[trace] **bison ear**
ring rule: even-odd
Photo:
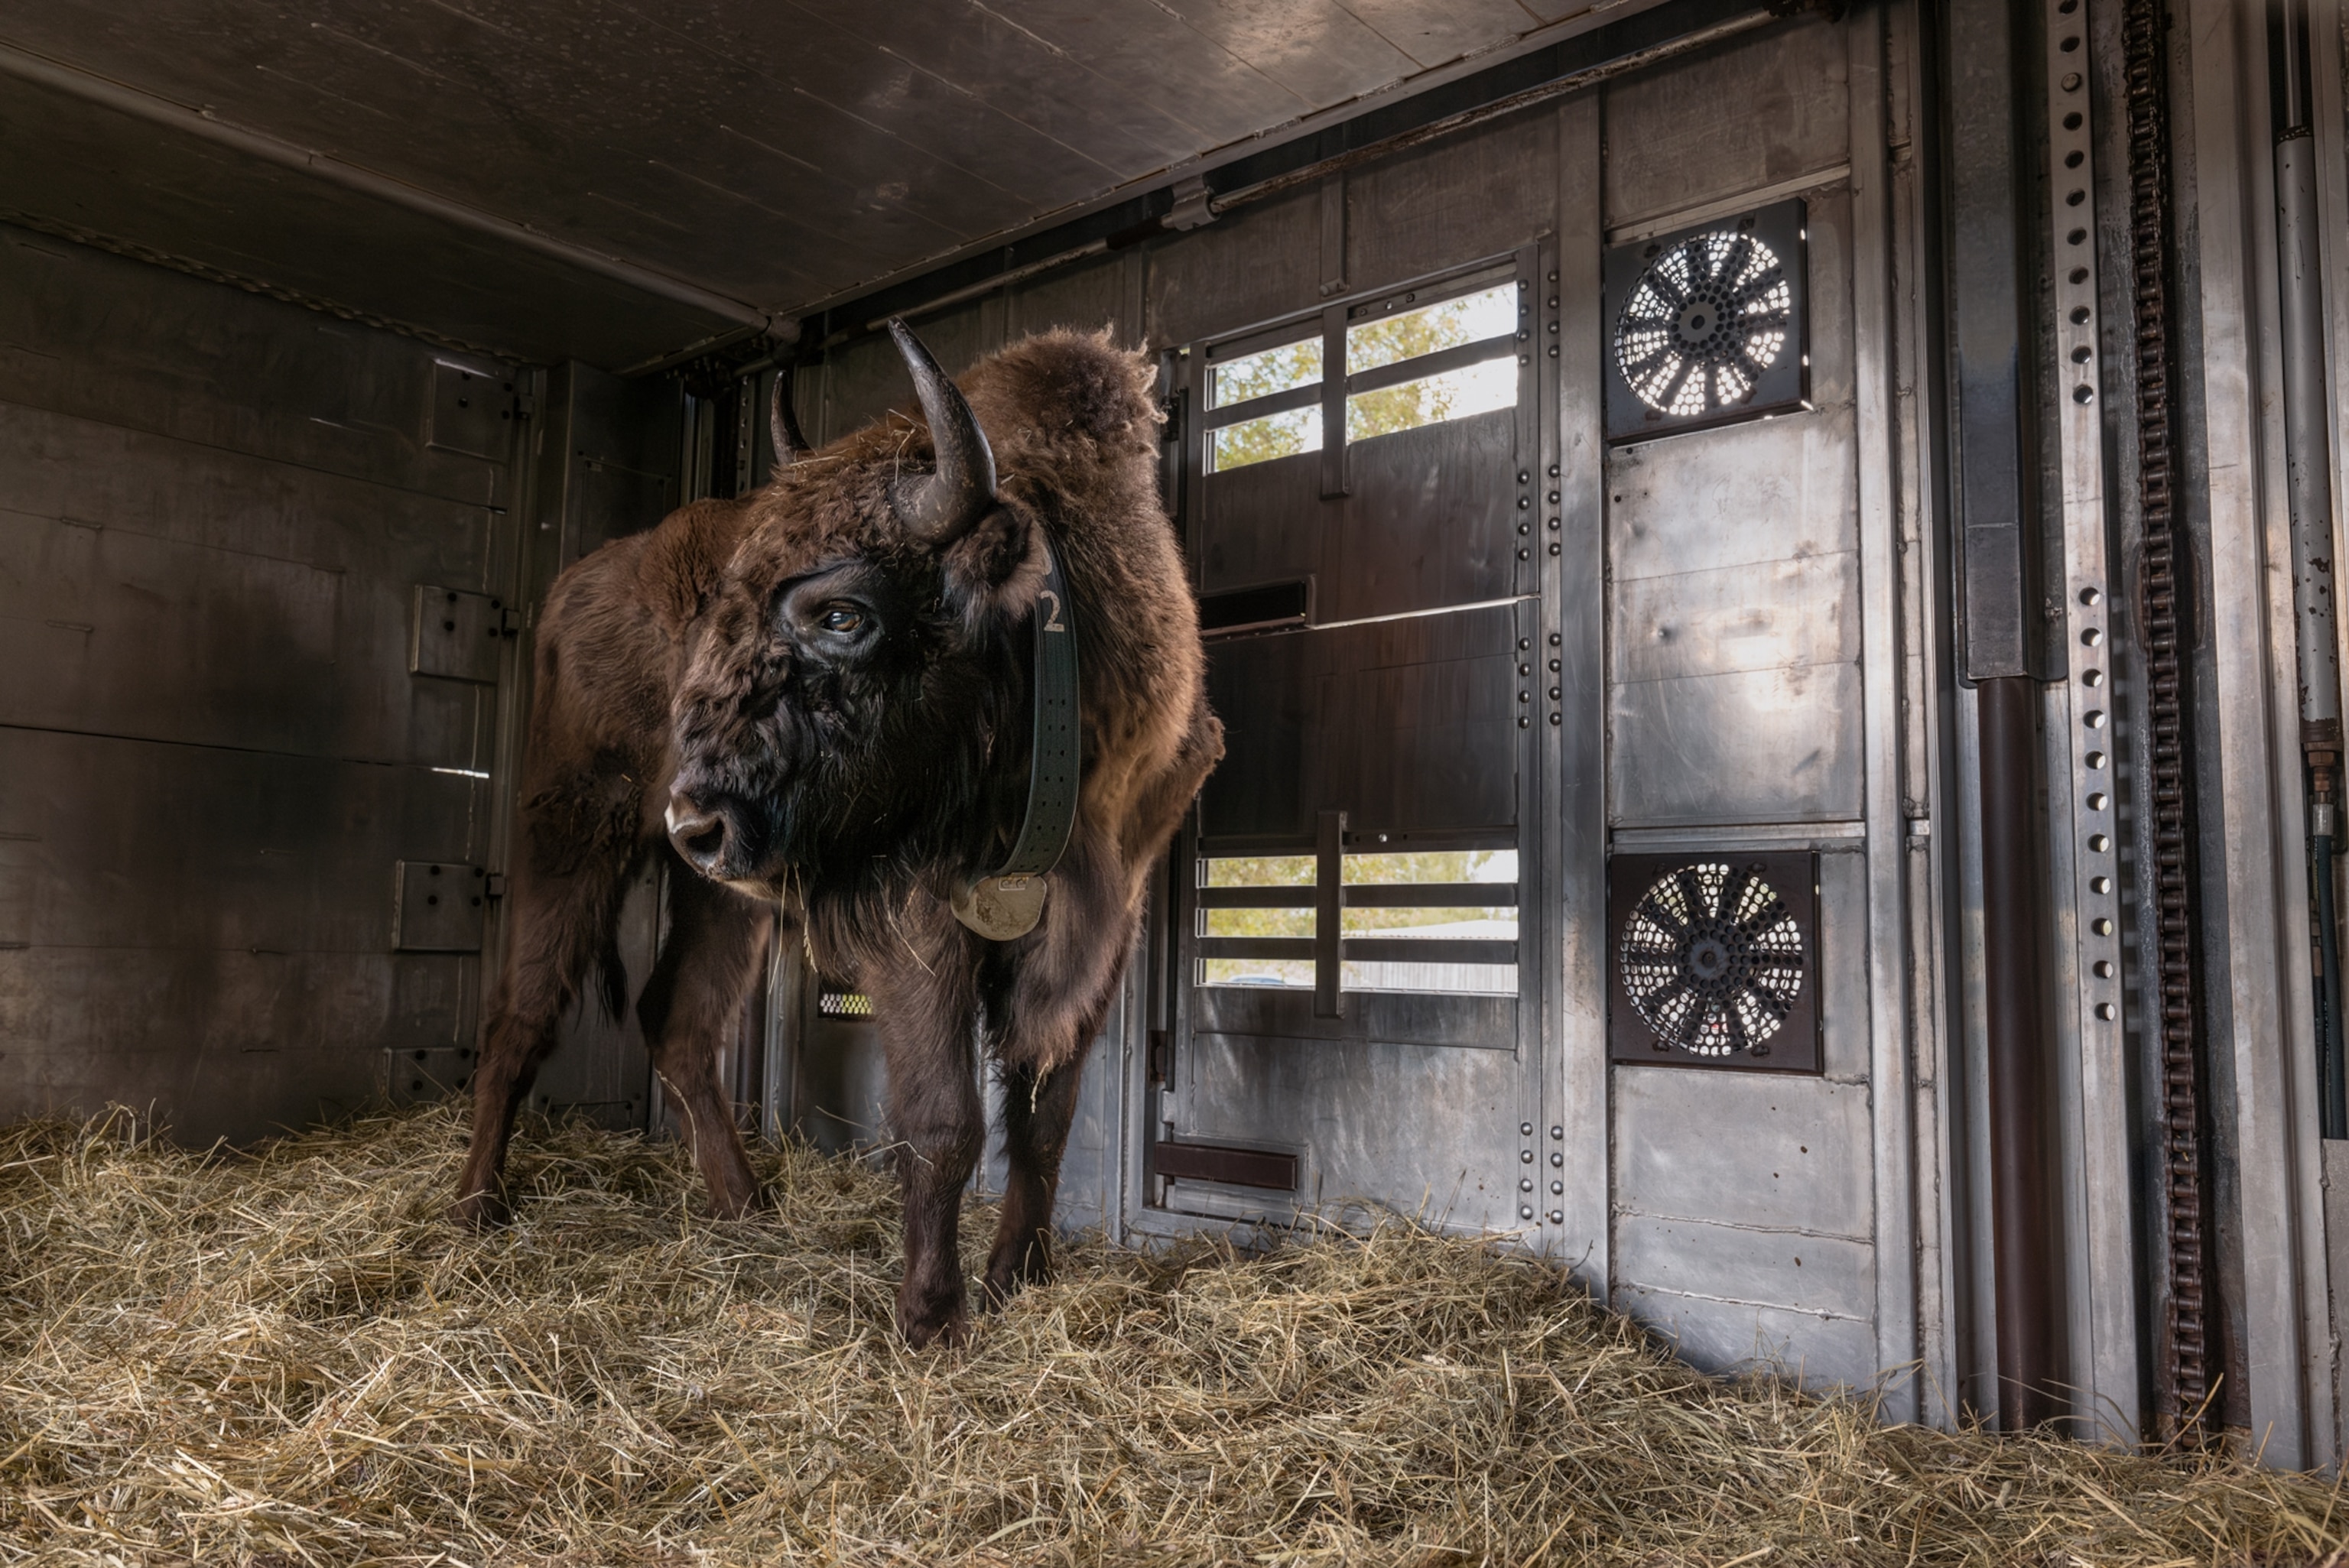
[[[976,634],[994,619],[1015,620],[1024,617],[1033,606],[1043,583],[1047,565],[1042,531],[1034,526],[1023,509],[999,503],[990,507],[968,531],[943,552],[941,565],[946,598],[967,626]]]

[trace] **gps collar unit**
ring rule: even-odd
[[[1046,573],[1032,615],[1034,646],[1033,709],[1030,778],[1022,825],[1009,857],[998,870],[971,882],[950,901],[955,917],[976,934],[998,942],[1026,935],[1040,921],[1048,893],[1048,876],[1063,855],[1074,826],[1081,768],[1081,732],[1078,708],[1079,665],[1069,593],[1058,555],[1045,542]]]

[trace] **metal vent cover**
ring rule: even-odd
[[[1812,852],[1616,855],[1609,864],[1609,1057],[1618,1062],[1814,1073],[1821,1071],[1817,1016],[1816,858]]]
[[[1605,262],[1608,438],[1625,440],[1714,426],[1808,406],[1806,230],[1805,204],[1797,198],[1666,235],[1610,247]]]

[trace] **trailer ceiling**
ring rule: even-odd
[[[1290,131],[1541,45],[1631,5],[1567,0],[317,0],[292,8],[236,0],[150,0],[131,9],[83,0],[16,0],[0,19],[0,217],[221,273],[466,342],[540,358],[574,356],[618,369],[834,299]]]

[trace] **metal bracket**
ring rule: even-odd
[[[409,674],[493,685],[499,680],[502,640],[518,630],[519,616],[500,599],[484,593],[419,583],[414,589],[409,668]]]
[[[480,952],[483,944],[488,874],[482,867],[457,862],[419,862],[401,861],[395,864],[393,948],[404,952]]]
[[[429,445],[435,449],[496,461],[503,459],[512,447],[512,423],[519,407],[514,382],[502,374],[440,360],[434,363]]]

